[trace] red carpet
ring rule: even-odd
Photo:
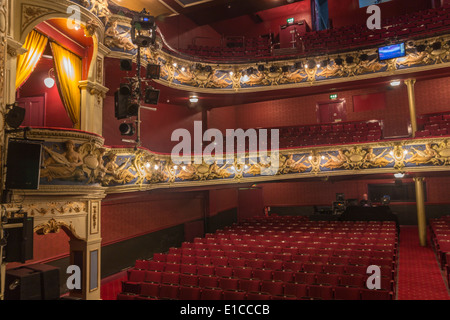
[[[400,236],[399,255],[398,294],[397,300],[450,300],[450,296],[433,250],[429,247],[421,247],[419,243],[418,228],[416,227],[405,226],[401,228]]]

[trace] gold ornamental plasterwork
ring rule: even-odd
[[[23,32],[28,26],[41,17],[50,14],[59,12],[55,10],[50,8],[41,6],[28,4],[23,3],[21,7],[21,32]]]
[[[59,233],[62,228],[64,228],[69,232],[70,232],[72,236],[78,239],[82,239],[76,232],[75,228],[71,222],[69,220],[69,223],[62,221],[58,221],[53,218],[48,221],[48,222],[40,224],[35,227],[34,227],[33,231],[39,235],[46,235],[50,233]]]

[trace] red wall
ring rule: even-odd
[[[317,123],[316,103],[329,100],[329,93],[315,95],[253,103],[215,109],[210,110],[208,122],[209,128],[216,128],[220,129],[270,127],[314,124]],[[409,108],[406,85],[392,89],[386,85],[370,88],[332,92],[338,94],[338,98],[346,100],[347,121],[371,120],[375,119],[384,121],[387,132],[393,132],[400,126],[407,126],[409,119]],[[450,98],[450,77],[419,81],[415,84],[417,115],[435,112],[450,111],[450,106],[448,102]],[[373,93],[386,92],[386,109],[371,110],[360,112],[353,112],[353,96]]]
[[[220,44],[221,34],[219,33],[209,26],[198,26],[193,21],[186,17],[181,15],[178,15],[173,17],[168,18],[164,21],[157,22],[157,24],[169,45],[176,49],[179,48],[184,49],[189,45],[194,43],[198,45],[219,46]]]
[[[229,188],[231,189],[227,189],[211,190],[209,192],[209,215],[214,216],[219,213],[224,211],[238,207],[238,189],[234,188]]]
[[[102,245],[106,245],[171,227],[195,220],[202,219],[204,215],[204,199],[202,193],[176,193],[167,192],[154,194],[144,193],[109,195],[102,203]]]
[[[329,13],[329,17],[332,21],[333,28],[336,28],[348,25],[361,24],[365,25],[369,16],[366,12],[367,8],[359,8],[359,0],[328,0]],[[392,0],[394,1],[379,4],[381,11],[381,18],[384,19],[391,17],[397,16],[431,8],[431,0],[420,0],[416,1],[406,0]]]
[[[247,15],[228,20],[222,21],[212,24],[212,26],[217,32],[226,36],[238,36],[255,37],[269,33],[279,34],[280,26],[286,24],[288,18],[295,17],[295,21],[306,20],[307,25],[311,28],[311,10],[310,1],[302,1],[291,4],[255,13],[264,21],[260,23],[255,23],[251,16]]]
[[[41,58],[34,71],[18,91],[18,97],[26,97],[41,96],[46,92],[45,113],[45,126],[50,127],[72,128],[73,124],[69,117],[61,100],[56,83],[50,90],[44,85],[44,79],[48,77],[48,72],[53,66],[53,60],[49,59]]]
[[[163,153],[171,153],[172,149],[178,142],[171,142],[171,137],[174,130],[182,128],[189,130],[193,141],[194,121],[202,121],[201,114],[194,110],[185,107],[159,103],[157,107],[157,111],[141,110],[141,117],[142,121],[141,128],[141,136],[142,146],[153,151]],[[135,136],[130,137],[121,135],[119,131],[119,125],[126,120],[116,120],[114,112],[114,96],[107,96],[104,101],[103,116],[103,135],[105,138],[105,145],[114,146],[119,146],[132,145],[122,142],[122,139],[135,139]],[[137,118],[129,118],[133,121]]]

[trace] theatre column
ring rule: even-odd
[[[407,87],[409,104],[410,115],[412,131],[412,136],[414,139],[417,129],[416,106],[415,99],[415,93],[414,86],[417,80],[413,79],[408,79],[404,81]]]
[[[418,220],[418,228],[420,244],[422,246],[427,246],[427,240],[426,227],[427,229],[426,220],[425,206],[424,185],[424,177],[415,177],[414,179],[415,183],[416,199],[417,210]]]
[[[104,57],[111,51],[99,42],[97,48],[96,53],[92,59],[88,80],[80,81],[79,85],[81,90],[81,122],[80,129],[84,131],[90,132],[102,135],[103,115],[103,101],[109,89],[103,85],[104,81]]]
[[[70,264],[73,265],[79,266],[81,270],[81,289],[75,289],[70,292],[70,296],[80,298],[84,300],[100,300],[101,264],[101,232],[100,228],[101,224],[101,201],[91,200],[88,203],[88,213],[86,221],[86,239],[81,239],[71,238],[70,243]]]

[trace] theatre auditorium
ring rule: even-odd
[[[450,262],[450,0],[0,0],[0,272],[0,300],[112,300],[192,302],[181,313],[193,315],[210,309],[196,309],[204,300],[233,301],[262,308],[277,300],[449,300]]]

